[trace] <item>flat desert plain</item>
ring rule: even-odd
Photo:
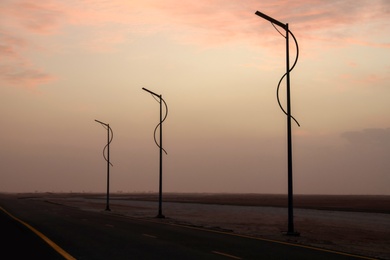
[[[118,214],[136,218],[151,219],[162,222],[197,227],[279,241],[286,241],[298,244],[327,249],[379,259],[390,259],[390,196],[362,196],[352,195],[348,196],[330,195],[293,195],[294,231],[299,232],[300,236],[289,236],[285,234],[288,227],[287,195],[257,194],[219,194],[197,193],[163,193],[161,204],[159,202],[159,193],[126,193],[104,194],[82,193],[34,193],[32,194],[18,194],[20,199],[42,199],[55,203],[76,207],[85,210],[99,211],[108,214]],[[156,218],[160,204],[164,218]],[[107,204],[112,211],[105,211]]]

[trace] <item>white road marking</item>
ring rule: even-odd
[[[156,236],[148,234],[141,234],[144,236],[152,238],[158,238]]]
[[[217,251],[212,251],[213,253],[221,255],[234,259],[243,259],[240,257],[234,256],[229,254]]]

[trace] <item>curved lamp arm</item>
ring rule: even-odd
[[[295,37],[291,31],[289,30],[288,29],[287,33],[290,33],[293,38],[296,45],[296,57],[294,62],[292,66],[289,70],[290,73],[294,68],[298,60],[299,54],[299,48],[298,43]],[[287,74],[287,71],[281,78],[278,83],[276,92],[277,98],[278,103],[280,108],[284,113],[285,115],[289,115],[287,113],[281,104],[279,96],[279,93],[280,85],[282,81]],[[294,116],[290,115],[290,116],[296,123],[300,128],[300,125],[298,121],[296,120]]]
[[[107,124],[98,120],[94,120],[99,123],[106,129],[111,133],[111,136],[108,142],[103,149],[103,156],[106,161],[112,166],[114,165],[107,159],[107,158],[105,154],[107,153],[105,152],[111,142],[112,142],[113,138],[113,132],[110,126],[108,125],[110,124]]]
[[[162,99],[162,95],[159,95],[145,88],[141,88],[147,92],[149,92],[156,100],[156,101],[160,103],[162,102],[164,104],[165,108],[165,114],[163,118],[160,122],[161,123],[157,124],[154,130],[154,139],[155,143],[159,148],[163,150],[165,154],[167,154],[166,150],[162,147],[160,145],[157,141],[156,136],[157,129],[160,127],[167,117],[168,113],[168,108],[167,104],[163,98]],[[156,96],[158,99],[155,98]]]
[[[285,38],[287,38],[287,34],[289,34],[290,33],[294,40],[296,45],[296,57],[293,66],[290,68],[288,70],[281,78],[277,86],[276,94],[277,96],[277,101],[281,110],[285,113],[284,114],[288,116],[288,114],[285,110],[281,104],[279,96],[279,91],[280,85],[282,81],[287,74],[288,73],[292,71],[296,64],[298,60],[299,54],[299,50],[298,43],[295,37],[292,32],[288,29],[288,25],[281,22],[261,12],[257,11],[256,12],[255,14],[270,22],[277,31]],[[283,35],[275,26],[275,24],[282,28],[286,31],[286,36]],[[291,115],[289,116],[295,121],[298,126],[300,126],[300,125],[296,119]]]

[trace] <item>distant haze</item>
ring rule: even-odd
[[[294,1],[180,1],[176,0],[160,1],[58,1],[5,0],[0,3],[0,79],[1,103],[0,192],[105,192],[107,181],[106,162],[103,157],[103,149],[107,141],[107,130],[94,120],[110,124],[114,133],[110,149],[111,163],[110,188],[111,192],[158,191],[159,151],[153,139],[153,130],[159,122],[159,104],[142,86],[162,95],[169,107],[167,119],[163,124],[163,146],[168,154],[163,156],[163,192],[180,192],[287,193],[287,119],[276,101],[276,87],[286,69],[285,38],[276,31],[270,23],[254,14],[258,10],[284,23],[288,23],[298,42],[300,51],[297,65],[291,73],[291,91],[292,113],[302,126],[292,125],[294,194],[390,194],[390,19],[390,1]],[[286,107],[286,80],[280,87],[281,104]],[[296,56],[294,41],[290,38],[291,64]]]

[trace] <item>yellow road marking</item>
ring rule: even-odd
[[[1,206],[0,209],[4,212],[9,216],[15,220],[22,224],[32,231],[42,239],[50,246],[56,251],[64,257],[65,259],[70,260],[76,260],[76,259],[56,244],[43,234],[25,222],[19,219],[12,215],[4,209]]]

